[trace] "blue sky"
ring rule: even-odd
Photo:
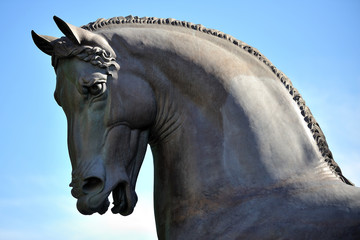
[[[55,75],[50,63],[50,58],[38,50],[32,42],[30,32],[33,28],[40,35],[63,36],[51,18],[56,15],[78,27],[100,18],[129,15],[167,17],[193,22],[228,33],[258,49],[289,77],[306,101],[325,134],[334,157],[348,178],[360,187],[360,93],[360,2],[355,0],[331,1],[202,1],[57,1],[23,1],[13,0],[0,2],[2,32],[0,42],[2,53],[0,60],[2,92],[0,96],[0,147],[0,240],[41,239],[156,239],[155,226],[152,209],[152,168],[151,155],[146,157],[138,182],[137,191],[140,199],[133,215],[126,217],[109,213],[104,215],[82,216],[75,208],[76,201],[71,196],[69,187],[71,167],[67,152],[65,116],[53,99]]]

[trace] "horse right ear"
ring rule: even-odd
[[[39,35],[37,34],[32,30],[31,32],[33,40],[36,46],[42,51],[48,55],[52,56],[54,49],[52,42],[58,38],[54,37],[42,35]]]

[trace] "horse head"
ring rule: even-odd
[[[71,25],[54,16],[55,22],[66,37],[58,38],[40,35],[32,32],[33,40],[40,50],[52,56],[52,63],[56,71],[57,79],[55,98],[66,114],[68,126],[68,146],[72,167],[71,193],[77,199],[77,208],[83,214],[91,214],[95,212],[102,214],[106,212],[109,205],[108,196],[112,191],[114,202],[113,213],[119,213],[123,215],[131,214],[137,201],[135,190],[135,184],[146,150],[150,127],[155,118],[155,101],[151,87],[141,79],[129,74],[124,78],[119,77],[120,66],[116,58],[116,54],[106,39],[98,34]]]

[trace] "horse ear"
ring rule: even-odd
[[[56,16],[53,16],[54,20],[57,25],[64,35],[72,42],[77,45],[85,44],[93,46],[98,46],[106,50],[110,53],[111,56],[116,57],[116,55],[114,51],[107,41],[106,39],[99,35],[92,32],[70,24],[64,21]]]
[[[86,38],[86,35],[89,35],[88,31],[85,30],[81,28],[75,26],[71,24],[67,23],[58,17],[56,16],[53,17],[53,18],[55,22],[63,34],[74,43],[78,45],[80,45],[82,41],[82,40]]]
[[[52,42],[58,38],[54,37],[42,35],[39,35],[37,34],[32,30],[31,32],[33,40],[35,44],[40,50],[49,55],[52,55],[54,50],[53,51],[53,46]]]

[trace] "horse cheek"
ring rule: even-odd
[[[131,78],[121,83],[112,90],[111,97],[110,112],[110,116],[112,122],[124,122],[132,128],[137,129],[149,128],[155,119],[156,111],[156,106],[154,94],[150,86],[141,79],[137,78]]]

